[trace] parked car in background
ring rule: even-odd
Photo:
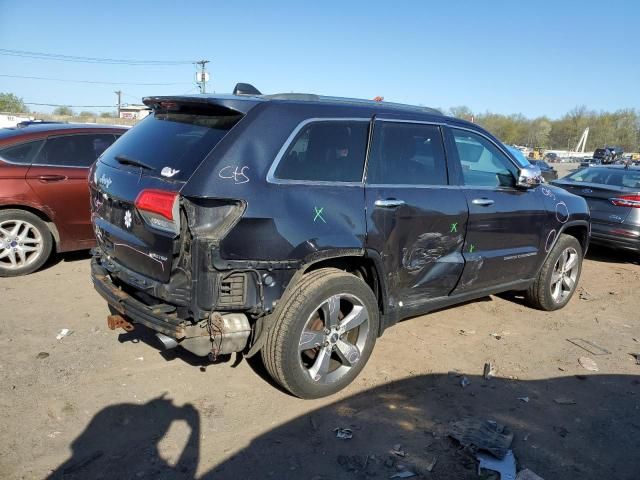
[[[530,160],[531,164],[540,168],[542,175],[546,182],[550,182],[558,178],[558,174],[554,167],[553,167],[542,160]]]
[[[640,252],[640,168],[633,166],[628,167],[620,166],[596,166],[582,169],[552,183],[572,193],[584,197],[589,205],[591,213],[591,239],[593,243]]]
[[[601,159],[589,158],[585,158],[580,161],[580,167],[583,168],[591,166],[597,166],[602,165],[602,161]]]
[[[554,152],[548,152],[544,155],[543,160],[544,161],[545,161],[553,163],[559,162],[560,160],[559,156]]]
[[[168,349],[180,346],[197,355],[261,354],[268,373],[287,391],[306,399],[335,393],[353,381],[368,360],[377,338],[396,321],[501,291],[521,290],[531,306],[548,311],[563,308],[575,293],[588,240],[589,211],[585,200],[551,185],[542,185],[539,168],[521,165],[497,139],[476,124],[445,116],[433,109],[381,102],[300,94],[273,95],[209,95],[154,97],[143,99],[153,112],[102,155],[90,174],[93,218],[98,245],[91,263],[94,286],[110,305],[109,327],[150,328]]]
[[[89,192],[87,182],[88,169],[95,161],[126,129],[121,127],[93,125],[49,123],[40,122],[16,128],[0,129],[0,276],[16,276],[33,272],[43,265],[52,251],[61,252],[91,248],[95,242],[90,220],[89,203]]]
[[[607,146],[604,148],[599,148],[594,151],[593,158],[601,160],[603,164],[608,164],[613,163],[617,160],[621,159],[624,153],[622,148],[616,147]]]

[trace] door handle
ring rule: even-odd
[[[41,175],[37,177],[39,178],[38,179],[43,182],[53,182],[62,181],[67,179],[67,177],[62,175]]]
[[[480,199],[476,199],[472,200],[472,204],[482,206],[490,206],[494,204],[494,200],[489,199],[485,198],[478,198]]]
[[[396,199],[380,199],[375,201],[375,206],[386,208],[395,208],[403,205],[406,203],[402,200]]]

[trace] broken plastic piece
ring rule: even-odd
[[[405,457],[406,455],[406,453],[402,448],[401,444],[395,444],[390,452],[398,456]]]
[[[452,423],[450,426],[448,435],[457,440],[463,446],[474,446],[479,449],[488,451],[495,456],[501,459],[505,457],[510,447],[513,440],[513,434],[508,428],[493,421],[476,419],[477,418],[468,418]]]
[[[516,480],[544,480],[539,476],[530,470],[528,469],[524,469],[517,473]]]
[[[461,387],[464,388],[471,384],[470,380],[465,376],[463,376],[460,383]]]
[[[611,352],[604,348],[590,341],[580,338],[569,338],[566,340],[577,346],[594,355],[604,355],[611,354]]]
[[[634,357],[637,365],[640,365],[640,353],[630,353],[630,355]]]
[[[61,340],[63,338],[72,334],[73,332],[73,331],[67,328],[62,328],[56,337],[57,340]]]
[[[416,473],[413,472],[408,470],[404,470],[404,471],[399,472],[389,477],[389,478],[393,479],[394,478],[408,478],[416,476]]]
[[[425,457],[425,464],[424,466],[427,471],[430,472],[433,470],[437,462],[437,456],[426,452]]]
[[[483,374],[483,378],[488,381],[491,377],[495,376],[496,371],[494,365],[490,362],[488,362],[484,364]]]
[[[530,400],[531,399],[527,396],[523,396],[525,397],[518,397],[518,400],[522,401],[526,403],[528,403]]]
[[[337,427],[332,431],[336,432],[336,438],[341,439],[351,439],[353,436],[352,430],[347,428],[343,428]]]
[[[478,472],[479,476],[481,473],[481,469],[489,470],[498,472],[500,475],[500,480],[516,480],[516,462],[512,451],[509,449],[503,459],[499,460],[490,455],[483,453],[478,453],[476,456],[479,461]]]
[[[580,357],[578,361],[581,366],[587,370],[592,371],[597,371],[599,370],[597,365],[595,361],[587,357]]]

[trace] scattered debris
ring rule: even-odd
[[[467,418],[453,423],[450,426],[448,435],[457,440],[464,447],[472,445],[482,450],[486,450],[501,460],[506,456],[513,439],[513,434],[508,428],[493,421],[471,418]]]
[[[612,353],[604,348],[590,341],[580,338],[569,338],[566,340],[577,346],[594,355],[607,355]]]
[[[482,469],[494,471],[498,472],[500,475],[500,480],[516,480],[516,462],[512,450],[508,450],[505,456],[500,460],[495,458],[491,455],[483,453],[478,453],[476,456],[479,461],[478,470],[478,475],[480,475]]]
[[[463,376],[460,383],[461,387],[464,388],[471,384],[470,380],[465,376]]]
[[[353,436],[352,430],[347,428],[343,428],[337,427],[332,431],[336,432],[336,438],[345,440],[347,439],[351,439]]]
[[[142,356],[138,357],[136,357],[136,360],[141,361],[145,360],[144,359],[144,357]]]
[[[630,355],[634,357],[637,365],[640,365],[640,353],[630,353]]]
[[[587,291],[584,287],[580,287],[579,292],[579,298],[582,300],[587,301],[591,301],[597,298]]]
[[[577,360],[581,366],[587,370],[592,371],[599,371],[598,367],[595,361],[587,357],[581,357]]]
[[[618,295],[618,292],[616,291],[609,291],[609,295],[616,296],[614,295]]]
[[[519,400],[523,402],[528,403],[530,400],[531,399],[527,396],[523,396],[525,397],[518,397],[518,401]]]
[[[473,335],[477,332],[474,330],[467,330],[461,329],[457,332],[461,335],[465,336],[472,335]]]
[[[489,380],[490,378],[495,376],[496,371],[495,366],[490,362],[488,362],[484,364],[483,375],[484,380]]]
[[[70,335],[74,332],[73,331],[67,328],[62,328],[56,337],[57,340],[61,340],[61,339]]]
[[[430,453],[426,453],[425,456],[425,462],[424,467],[428,472],[432,472],[436,464],[438,459],[436,455]]]
[[[416,476],[416,473],[413,472],[409,470],[405,470],[394,474],[388,478],[394,479],[392,478],[408,478]]]
[[[56,438],[62,432],[58,431],[54,431],[48,434],[46,435],[50,438]]]
[[[564,438],[568,435],[569,431],[565,428],[561,426],[559,427],[554,426],[553,429],[556,433],[557,433],[563,438]]]
[[[391,451],[391,453],[401,457],[405,457],[406,455],[406,453],[402,448],[401,444],[398,444],[394,445]]]
[[[43,359],[48,357],[51,355],[47,352],[39,352],[36,356],[37,359]]]
[[[502,337],[503,336],[499,334],[494,332],[495,333],[490,333],[490,336],[496,339],[496,340],[500,340]]]
[[[555,399],[554,398],[554,402],[560,405],[575,405],[576,403],[576,401],[570,398],[564,397],[560,397]]]
[[[524,469],[517,473],[516,480],[543,480],[543,478],[539,476],[530,470],[528,469]]]

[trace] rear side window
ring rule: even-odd
[[[482,136],[466,130],[452,129],[458,155],[462,169],[464,184],[471,186],[504,187],[513,187],[515,183],[515,167],[504,153],[499,150],[497,146]]]
[[[368,133],[369,123],[364,121],[317,121],[303,127],[280,160],[274,173],[276,179],[305,181],[354,182],[360,182],[362,178]]]
[[[97,159],[115,140],[114,134],[79,134],[77,135],[68,135],[56,137],[49,137],[33,163],[37,165],[44,165],[74,167],[90,167]]]
[[[41,140],[24,143],[5,148],[0,151],[0,157],[5,160],[11,163],[24,164],[30,164],[34,156],[44,141]]]
[[[372,184],[443,185],[447,185],[447,174],[446,163],[440,128],[432,125],[385,122],[376,122],[367,175],[367,183]]]
[[[232,115],[208,114],[207,110],[201,109],[194,113],[183,110],[176,112],[158,112],[144,119],[124,135],[106,152],[101,161],[117,168],[128,168],[117,160],[118,155],[151,167],[154,171],[148,173],[159,175],[166,166],[174,172],[171,178],[177,180],[187,180],[208,154],[243,116],[235,113]]]
[[[636,189],[640,189],[640,171],[636,170],[624,169],[589,168],[573,173],[567,177],[576,182],[582,182],[600,184],[617,187],[623,187]]]

